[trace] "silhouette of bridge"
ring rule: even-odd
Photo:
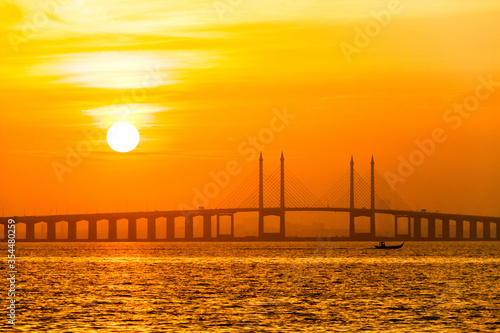
[[[285,160],[282,152],[280,167],[271,173],[264,168],[262,153],[259,160],[259,168],[249,175],[240,186],[214,209],[203,208],[186,210],[53,215],[41,216],[14,216],[1,218],[0,223],[4,225],[4,242],[7,237],[6,227],[9,219],[15,219],[17,229],[21,223],[25,225],[25,238],[17,241],[154,241],[233,240],[244,239],[234,237],[234,218],[236,213],[258,212],[258,237],[245,239],[264,240],[278,240],[299,239],[286,237],[286,228],[285,217],[287,212],[343,212],[349,214],[349,236],[336,238],[341,240],[499,240],[500,217],[482,216],[420,211],[412,211],[375,170],[375,164],[372,156],[370,172],[362,176],[355,171],[353,158],[351,156],[350,169],[319,199],[301,183],[285,165]],[[378,213],[394,216],[394,237],[377,237],[375,218]],[[279,233],[264,233],[265,216],[279,216]],[[123,239],[117,239],[117,222],[124,219],[128,221],[128,237]],[[194,238],[193,217],[203,217],[203,238]],[[356,232],[356,220],[361,216],[369,219],[370,231],[366,233]],[[185,226],[184,239],[175,238],[175,219],[183,216]],[[138,219],[147,219],[147,238],[137,239],[137,223]],[[157,221],[160,217],[166,219],[166,238],[156,239]],[[229,216],[231,220],[230,234],[224,235],[220,232],[220,220],[222,216]],[[97,222],[107,220],[108,234],[107,239],[98,239]],[[56,238],[56,224],[67,222],[67,236],[63,238]],[[87,223],[87,236],[83,239],[77,237],[77,223]],[[45,238],[34,237],[36,224],[46,224]],[[406,233],[401,233],[399,229],[400,220],[407,224]],[[216,236],[212,232],[212,217],[216,217]],[[482,225],[482,238],[477,234]],[[464,234],[464,230],[468,230],[468,238]],[[427,228],[426,236],[421,232]],[[450,236],[453,229],[454,237]]]

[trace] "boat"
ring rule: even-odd
[[[379,249],[397,249],[401,248],[404,244],[404,241],[402,244],[394,246],[387,246],[386,247],[385,242],[380,242],[379,245],[375,245],[376,248]]]

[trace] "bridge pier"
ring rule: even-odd
[[[408,229],[407,227],[408,233],[408,238],[411,238],[411,218],[409,215],[407,219]]]
[[[370,218],[370,235],[372,239],[375,239],[376,237],[375,220],[375,215],[372,211]]]
[[[56,222],[54,221],[45,222],[47,223],[47,231],[46,240],[50,242],[52,242],[56,240]]]
[[[220,236],[220,215],[218,214],[217,213],[216,229],[216,238],[219,238]],[[260,232],[259,233],[260,235]]]
[[[108,219],[108,241],[116,241],[117,239],[117,220],[115,219]]]
[[[194,236],[193,235],[193,216],[191,215],[187,216],[185,216],[185,240],[193,240]]]
[[[398,236],[398,216],[396,215],[393,217],[395,218],[394,221],[394,237],[397,238]]]
[[[489,221],[487,222],[483,222],[483,239],[486,240],[490,240],[491,236],[491,225]]]
[[[234,214],[231,214],[231,237],[234,238]]]
[[[8,218],[1,218],[0,221],[0,223],[3,227],[3,233],[1,237],[0,238],[3,241],[7,241],[8,239]],[[17,223],[17,220],[16,221]]]
[[[431,240],[435,240],[436,238],[436,219],[434,218],[428,218],[428,239]]]
[[[418,240],[421,239],[421,217],[414,217],[414,230],[413,237]]]
[[[350,210],[349,217],[349,235],[350,239],[354,239],[355,237],[356,232],[355,231],[355,217],[353,212],[351,211]]]
[[[167,216],[166,219],[166,229],[167,229],[166,233],[166,237],[168,241],[174,241],[175,239],[175,217],[173,216]]]
[[[464,220],[462,219],[456,219],[456,239],[458,240],[462,240],[464,239],[464,235],[463,231],[464,229],[463,224]]]
[[[127,235],[128,241],[136,241],[137,239],[137,222],[135,218],[128,218],[128,237]]]
[[[279,234],[280,238],[284,238],[286,237],[286,233],[285,226],[286,225],[285,220],[285,211],[283,210],[280,215],[280,229]]]
[[[77,240],[77,236],[76,221],[68,221],[68,235],[67,237],[68,241],[73,242]]]
[[[469,226],[469,231],[470,229],[469,235],[469,239],[472,240],[477,240],[477,221],[470,221]]]
[[[35,241],[35,223],[33,222],[27,222],[26,224],[25,222],[26,228],[26,241]]]
[[[445,240],[449,240],[450,238],[450,220],[448,219],[443,219],[442,222],[442,239]]]
[[[97,220],[93,219],[89,219],[88,222],[88,241],[96,241],[97,239]]]
[[[207,240],[211,239],[212,237],[212,230],[211,215],[203,215],[203,238]]]
[[[258,230],[258,238],[263,239],[264,237],[264,215],[260,210],[259,213]]]
[[[150,217],[148,218],[147,219],[147,241],[155,241],[156,239],[156,218],[154,217]]]

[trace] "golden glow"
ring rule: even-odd
[[[89,87],[113,89],[119,89],[150,88],[159,86],[161,83],[166,84],[170,84],[174,82],[168,80],[166,71],[167,65],[164,60],[152,53],[142,52],[107,52],[77,53],[62,55],[55,63],[42,64],[37,66],[34,71],[45,75],[54,74],[63,77],[58,83],[67,84],[75,84],[84,87]],[[153,79],[149,79],[149,75],[157,75]],[[171,68],[174,64],[169,64]]]
[[[101,128],[108,128],[113,124],[117,122],[129,122],[140,128],[152,126],[156,123],[156,119],[155,114],[161,112],[166,112],[167,107],[159,105],[155,105],[140,103],[118,103],[116,104],[102,106],[87,110],[83,110],[82,114],[86,116],[90,116],[94,122],[93,124]]]
[[[242,163],[242,178],[258,165],[237,150],[240,144],[270,125],[274,109],[286,109],[297,116],[263,148],[269,170],[278,162],[280,152],[284,149],[288,167],[319,197],[346,172],[351,154],[355,156],[356,169],[363,175],[373,153],[379,173],[397,170],[400,156],[407,157],[416,147],[415,140],[428,139],[435,128],[444,128],[448,139],[396,189],[411,207],[500,215],[497,202],[500,195],[496,151],[500,151],[500,140],[497,125],[500,121],[500,87],[455,130],[442,119],[447,109],[474,93],[480,75],[500,82],[500,44],[498,38],[499,0],[440,0],[400,1],[401,10],[347,61],[340,43],[354,43],[357,29],[364,29],[378,11],[387,9],[392,0],[270,0],[242,1],[210,0],[165,1],[161,0],[55,0],[51,1],[5,0],[0,5],[0,91],[0,139],[0,185],[14,191],[2,191],[0,198],[7,214],[33,213],[44,214],[52,207],[66,208],[66,200],[72,213],[86,211],[86,206],[116,209],[126,195],[129,199],[128,210],[150,210],[156,201],[159,208],[176,208],[181,202],[192,203],[193,188],[205,186],[210,173],[223,169],[232,158]],[[108,128],[118,122],[130,122],[140,131],[141,145],[128,155],[111,152],[105,140]],[[221,200],[242,180],[236,176],[215,201]],[[59,178],[53,168],[54,162],[67,167]],[[91,152],[81,154],[82,159],[70,158],[84,146]]]

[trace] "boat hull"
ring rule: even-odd
[[[384,247],[377,245],[375,245],[375,248],[378,249],[397,249],[402,248],[403,244],[404,246],[404,241],[402,244],[395,246],[382,246]]]

